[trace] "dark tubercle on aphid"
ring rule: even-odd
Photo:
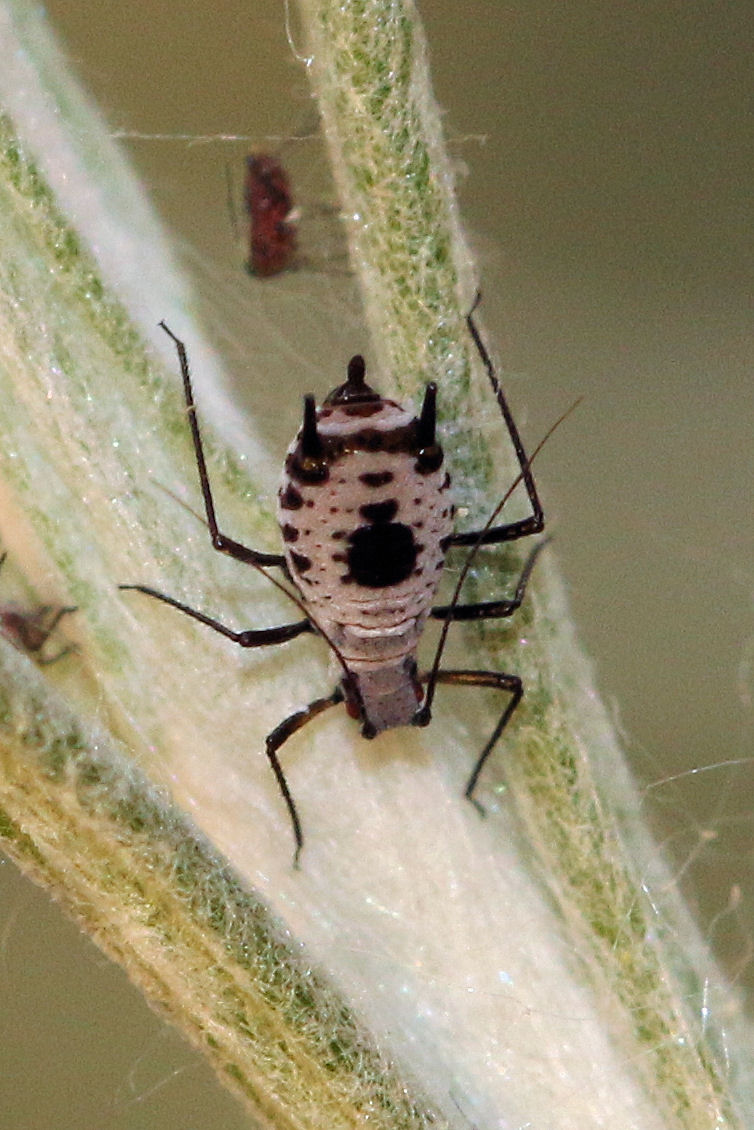
[[[329,480],[330,470],[326,458],[315,458],[303,456],[300,451],[300,446],[295,451],[290,453],[286,456],[285,471],[291,478],[304,485],[319,485]]]
[[[348,537],[349,547],[347,554],[337,555],[337,559],[347,561],[349,571],[340,578],[345,583],[354,583],[365,588],[384,588],[404,582],[414,571],[418,554],[424,548],[415,542],[412,530],[402,523],[388,523],[359,527]]]
[[[291,560],[296,571],[301,575],[311,569],[312,565],[310,558],[304,555],[291,550]]]
[[[317,428],[317,416],[314,396],[308,395],[304,399],[303,423],[295,450],[286,457],[285,470],[291,477],[302,483],[313,485],[320,484],[328,480],[330,475],[327,456],[323,442]]]
[[[340,459],[357,452],[382,453],[389,455],[411,455],[417,458],[416,470],[423,475],[439,468],[443,458],[442,449],[437,445],[432,445],[431,449],[421,449],[417,442],[417,421],[388,430],[367,427],[348,435],[319,435],[322,451],[318,461],[304,455],[301,440],[287,457],[286,466],[287,473],[301,482],[322,482],[326,476],[316,479],[315,475],[323,475],[322,464],[331,466]],[[381,476],[390,472],[366,472],[373,476]],[[376,480],[366,485],[379,485]]]
[[[418,454],[415,469],[420,474],[425,475],[430,474],[438,470],[443,463],[444,455],[442,448],[439,444],[434,444],[429,447],[421,450]]]
[[[366,486],[373,488],[378,488],[393,481],[394,477],[393,472],[385,470],[377,472],[366,472],[359,475],[359,480]]]
[[[360,514],[368,523],[388,523],[392,521],[398,510],[398,502],[394,499],[388,499],[380,502],[365,504],[358,509]]]
[[[416,424],[416,445],[417,461],[414,468],[419,474],[426,475],[438,470],[442,464],[444,456],[442,448],[436,441],[436,405],[437,387],[434,382],[430,382],[426,387],[424,399],[420,416]]]
[[[296,510],[302,508],[304,500],[302,496],[293,484],[288,484],[286,488],[280,492],[279,496],[281,509],[290,510]]]
[[[347,381],[331,391],[324,401],[325,406],[361,405],[374,404],[379,411],[383,398],[365,382],[365,363],[362,355],[356,354],[349,361],[347,373]]]

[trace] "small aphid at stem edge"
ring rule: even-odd
[[[73,606],[56,607],[51,605],[43,605],[30,610],[23,609],[15,604],[0,605],[0,633],[19,650],[31,656],[39,665],[50,665],[75,650],[75,645],[66,645],[52,655],[43,656],[42,651],[48,639],[59,623],[62,617],[78,610]],[[0,557],[1,568],[8,556],[4,552]]]

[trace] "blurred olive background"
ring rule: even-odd
[[[752,178],[750,5],[687,2],[622,6],[583,0],[425,2],[423,6],[436,86],[458,168],[463,215],[479,257],[485,320],[504,368],[514,408],[530,443],[579,395],[585,400],[541,456],[538,476],[582,639],[596,662],[598,685],[621,725],[657,838],[729,976],[751,985],[754,766],[752,760],[754,666],[752,484]],[[196,1055],[146,1007],[124,978],[7,861],[0,865],[0,1130],[137,1130],[247,1127],[250,1123]],[[257,406],[274,451],[293,429],[303,387],[321,394],[341,378],[333,369],[332,340],[349,332],[342,358],[363,347],[355,291],[339,259],[334,219],[317,205],[332,201],[322,149],[313,141],[282,146],[313,233],[307,268],[268,283],[245,277],[226,208],[226,163],[239,200],[245,144],[134,140],[123,142],[197,275],[218,342],[224,344],[247,403]],[[304,72],[287,43],[280,0],[121,3],[50,0],[46,6],[77,71],[116,129],[172,135],[241,134],[272,150],[280,137],[311,131],[314,121]],[[242,384],[245,350],[290,349],[297,343],[289,419]],[[243,311],[254,302],[270,322],[262,340],[247,340]]]

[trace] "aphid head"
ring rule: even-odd
[[[381,400],[380,395],[365,382],[365,364],[363,356],[357,354],[352,357],[348,365],[348,378],[346,382],[332,390],[323,402],[324,406],[335,406]]]

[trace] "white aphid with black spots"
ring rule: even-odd
[[[435,387],[429,386],[419,420],[394,401],[382,397],[365,383],[363,358],[357,355],[350,361],[347,382],[332,391],[318,411],[311,397],[306,398],[304,423],[287,454],[279,500],[278,513],[289,571],[315,624],[340,653],[351,677],[346,700],[353,716],[362,720],[365,736],[372,737],[383,730],[411,724],[423,695],[417,677],[416,648],[435,595],[444,563],[446,538],[452,533],[454,508],[449,496],[450,476],[445,470],[443,452],[435,440]]]
[[[303,423],[286,456],[277,509],[285,553],[263,553],[237,543],[219,531],[198,425],[185,346],[164,323],[159,323],[176,344],[211,542],[215,549],[263,571],[274,566],[296,587],[292,597],[306,619],[278,627],[240,632],[145,585],[120,585],[160,599],[246,648],[280,644],[308,631],[325,639],[341,666],[341,679],[331,695],[316,700],[280,723],[266,739],[266,752],[291,818],[298,858],[303,842],[301,823],[276,751],[292,734],[327,708],[343,702],[366,739],[401,725],[427,726],[437,683],[484,686],[509,692],[509,699],[467,782],[465,796],[481,809],[472,795],[481,770],[523,694],[520,677],[502,672],[444,669],[439,665],[450,621],[507,618],[520,606],[537,555],[545,543],[540,540],[527,559],[512,598],[469,604],[459,602],[459,592],[477,548],[529,536],[544,529],[544,518],[530,464],[487,351],[480,337],[471,312],[466,319],[516,452],[522,481],[533,511],[529,518],[494,526],[500,507],[483,529],[455,533],[450,474],[436,434],[436,385],[428,383],[418,417],[366,384],[363,358],[356,354],[349,363],[346,382],[333,389],[318,409],[313,396],[305,397]],[[450,605],[433,606],[448,550],[455,545],[471,547]],[[446,622],[432,666],[426,673],[418,670],[417,648],[428,617]]]

